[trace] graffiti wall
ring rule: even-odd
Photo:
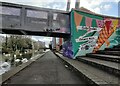
[[[108,18],[102,17],[104,16],[99,16],[90,14],[83,12],[78,11],[76,10],[72,10],[71,15],[71,40],[72,44],[73,58],[74,58],[78,56],[83,56],[87,54],[88,53],[96,53],[96,51],[100,50],[104,50],[106,48],[112,47],[119,44],[120,42],[120,20],[118,19]]]
[[[73,55],[72,46],[72,42],[70,40],[66,41],[63,45],[63,50],[62,48],[63,52],[63,56],[70,58],[71,58],[75,57]]]

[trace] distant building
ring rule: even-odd
[[[45,44],[45,42],[39,41],[38,40],[38,44],[42,46],[40,47],[46,47]]]

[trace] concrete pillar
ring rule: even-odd
[[[52,39],[52,48],[55,49],[56,49],[56,38],[54,36]]]

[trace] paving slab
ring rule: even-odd
[[[109,55],[97,54],[90,54],[88,55],[100,56],[105,58],[109,57],[110,58],[120,59],[120,56]]]
[[[107,61],[116,62],[116,63],[120,63],[120,56],[109,55],[97,54],[91,54],[93,53],[85,55],[88,57],[99,59]]]
[[[79,57],[79,59],[82,59],[92,62],[102,65],[112,68],[113,68],[120,71],[120,67],[119,69],[120,65],[119,63],[118,63],[107,61],[94,58],[84,57]]]
[[[104,50],[96,52],[99,54],[103,54],[110,55],[120,56],[120,51],[107,51]]]

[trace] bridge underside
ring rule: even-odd
[[[49,32],[44,32],[32,31],[22,30],[8,29],[2,29],[2,32],[0,33],[5,34],[9,34],[22,35],[28,35],[41,36],[54,37],[66,38],[70,37],[70,34],[68,33],[63,33]]]

